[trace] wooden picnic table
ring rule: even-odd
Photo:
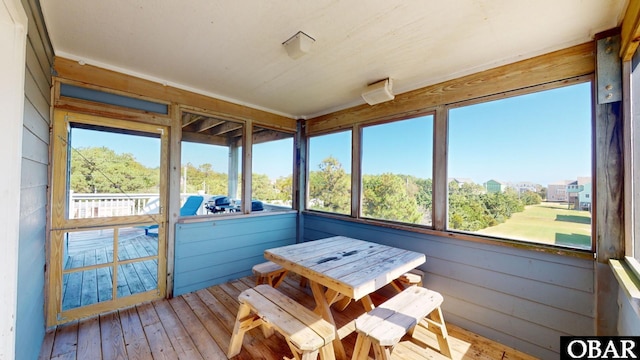
[[[338,310],[344,309],[351,300],[361,300],[366,312],[375,308],[370,298],[369,294],[390,283],[405,273],[426,261],[425,254],[342,236],[328,238],[265,250],[264,257],[308,279],[316,304],[315,312],[335,326],[335,322],[330,308],[335,302]],[[336,329],[334,344],[337,359],[346,359],[344,348],[340,340],[352,332],[353,328]]]

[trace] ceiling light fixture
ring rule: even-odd
[[[298,31],[297,33],[283,43],[284,46],[289,56],[294,59],[297,59],[309,52],[312,45],[315,41],[313,38],[301,31]]]
[[[377,104],[394,99],[394,95],[392,92],[392,81],[389,77],[388,79],[381,80],[367,86],[367,88],[362,92],[362,97],[369,105],[373,105]]]

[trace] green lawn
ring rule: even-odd
[[[586,211],[568,210],[566,204],[544,203],[537,205],[527,206],[523,212],[517,213],[504,223],[492,227],[477,231],[477,233],[492,236],[551,244],[587,249],[591,249],[591,214]]]

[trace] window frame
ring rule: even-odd
[[[305,211],[343,218],[352,218],[354,214],[359,212],[359,207],[360,201],[353,196],[359,195],[359,185],[354,189],[355,180],[359,183],[360,176],[359,171],[360,166],[353,163],[354,159],[359,157],[360,147],[353,144],[359,144],[360,130],[356,125],[348,128],[343,128],[332,131],[319,133],[307,136],[305,140],[306,160],[304,164],[305,184],[304,212]],[[311,166],[310,160],[311,148],[311,138],[341,133],[351,131],[351,158],[350,169],[351,173],[350,180],[350,211],[346,213],[341,213],[326,211],[318,209],[311,209],[309,205],[311,180],[310,182]]]
[[[358,152],[359,156],[356,160],[352,158],[352,163],[357,162],[358,166],[358,181],[360,194],[354,198],[358,198],[357,211],[353,217],[367,221],[379,221],[389,223],[429,229],[433,229],[434,219],[434,185],[435,153],[436,121],[436,111],[432,109],[428,111],[418,112],[398,117],[394,117],[390,119],[379,120],[375,120],[361,123],[357,125],[359,136],[357,140],[360,151]],[[432,185],[431,187],[432,201],[431,212],[432,216],[431,224],[415,224],[394,220],[382,219],[366,216],[362,212],[362,204],[364,200],[363,188],[364,190],[363,178],[364,174],[362,170],[363,150],[363,132],[368,127],[391,124],[403,121],[412,120],[431,116],[431,129],[433,136],[431,140],[431,155],[432,159],[431,176]]]
[[[636,225],[640,218],[640,195],[638,189],[640,182],[640,173],[637,169],[637,165],[640,161],[640,145],[637,140],[640,133],[640,96],[632,96],[636,93],[640,93],[640,51],[636,50],[631,60],[623,62],[623,86],[624,98],[629,100],[624,102],[623,117],[623,131],[626,135],[624,139],[624,160],[625,174],[624,184],[627,197],[625,204],[625,261],[636,277],[640,279],[640,225]]]
[[[355,182],[352,181],[352,197],[357,203],[352,203],[352,215],[347,215],[330,213],[308,209],[306,200],[303,212],[359,223],[363,223],[454,239],[540,251],[582,258],[593,258],[596,249],[595,232],[596,220],[592,217],[591,228],[591,249],[580,249],[508,239],[504,239],[483,235],[451,231],[447,229],[448,203],[447,169],[448,117],[448,109],[539,92],[586,82],[590,82],[593,90],[595,79],[593,72],[585,75],[568,76],[544,83],[494,93],[489,95],[466,99],[449,103],[437,104],[415,110],[406,111],[384,116],[375,117],[365,120],[356,120],[347,125],[338,126],[331,128],[314,127],[306,129],[307,149],[309,145],[308,139],[317,136],[350,129],[353,136],[352,167],[356,168],[352,173],[352,177],[357,179],[358,188],[354,186]],[[359,217],[362,199],[361,190],[361,176],[360,172],[361,156],[360,140],[362,127],[371,125],[402,120],[429,113],[434,114],[434,124],[432,186],[432,226],[424,226],[377,219]],[[591,98],[591,157],[592,161],[591,172],[592,184],[596,184],[595,151],[595,121],[593,91]],[[596,188],[592,186],[592,215],[596,210]],[[304,174],[309,175],[308,163]]]
[[[494,101],[543,92],[575,85],[587,83],[591,83],[591,118],[590,122],[591,130],[591,171],[590,175],[592,184],[596,184],[595,153],[595,126],[594,93],[595,79],[590,75],[586,76],[580,76],[568,79],[526,88],[483,97],[459,102],[444,106],[447,113],[447,124],[448,118],[449,110]],[[591,254],[596,252],[595,229],[595,210],[596,206],[595,201],[595,195],[592,200],[591,211],[591,245],[590,249],[583,249],[532,242],[522,240],[503,238],[460,231],[448,228],[448,187],[446,199],[447,207],[445,214],[444,226],[447,233],[464,235],[477,236],[488,239],[500,243],[512,243],[528,247],[548,249],[557,249],[563,251],[567,250],[571,252],[583,253],[587,253]],[[569,200],[567,189],[572,185],[568,185],[563,189],[557,188],[556,192],[562,192],[562,198],[565,202]],[[447,132],[445,136],[447,140],[447,149],[448,147],[449,132]],[[595,187],[592,185],[592,193],[595,194]],[[448,163],[449,159],[447,150],[446,162]]]
[[[292,140],[290,157],[291,175],[292,180],[291,189],[291,206],[277,211],[289,211],[297,209],[296,198],[296,184],[297,180],[296,173],[296,156],[297,140],[296,133],[268,126],[268,125],[253,123],[251,133],[253,134],[255,126],[268,131],[273,131],[288,135],[284,138]],[[258,145],[268,143],[269,141],[257,143],[257,144],[252,141],[251,144],[252,149],[251,150],[252,163],[251,182],[250,186],[252,190],[251,199],[255,198],[253,191],[253,180],[254,168],[253,164],[254,162],[253,155],[255,152],[255,145]],[[275,141],[283,140],[281,139],[276,139]]]

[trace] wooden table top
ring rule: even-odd
[[[365,241],[341,236],[328,238],[265,250],[265,258],[279,264],[285,268],[353,299],[358,300],[384,286],[408,271],[415,268],[426,261],[425,254]]]

